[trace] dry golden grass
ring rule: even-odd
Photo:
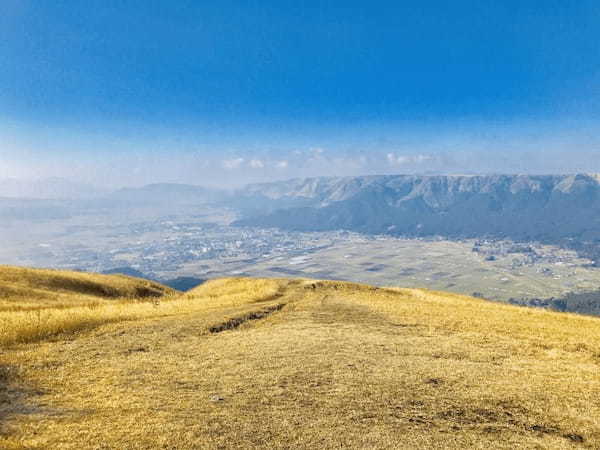
[[[126,322],[108,323],[75,335],[65,334],[35,343],[5,345],[0,354],[0,448],[130,449],[265,448],[600,448],[600,319],[501,305],[456,295],[411,289],[380,289],[349,283],[313,281],[229,279],[210,282],[191,292],[159,303],[158,312],[151,304],[123,303],[122,309],[131,311]]]
[[[152,281],[138,279],[121,275],[105,275],[76,272],[6,266],[0,266],[0,311],[27,311],[43,309],[57,309],[78,306],[96,306],[107,300],[128,298],[133,299],[145,299],[158,298],[175,293],[175,291]]]
[[[5,267],[0,267],[0,296],[10,288],[11,295],[4,298],[11,306],[0,310],[0,345],[5,345],[38,341],[55,335],[80,331],[107,323],[170,315],[243,304],[248,297],[259,299],[272,297],[277,294],[278,285],[275,281],[223,280],[210,282],[187,295],[179,295],[173,290],[157,283],[124,276],[115,276],[46,270]],[[11,293],[17,288],[24,292],[27,288],[32,290],[32,297],[24,297],[22,303]],[[56,298],[52,298],[50,289],[58,284]]]
[[[136,308],[146,311],[151,308],[148,302],[154,304],[160,300],[176,296],[176,291],[154,282],[118,275],[104,275],[73,272],[0,266],[0,345],[38,340],[60,333],[77,331],[107,322],[125,320],[134,317]]]

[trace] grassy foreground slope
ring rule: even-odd
[[[127,321],[106,324],[77,334],[64,334],[34,343],[5,344],[0,349],[0,448],[130,449],[253,448],[600,448],[600,319],[497,304],[458,295],[412,289],[381,289],[350,283],[298,280],[226,279],[209,282],[188,293],[161,302],[137,313],[138,302],[123,306],[133,308]]]

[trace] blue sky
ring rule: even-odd
[[[600,170],[598,120],[600,113],[600,5],[593,1],[348,1],[170,1],[144,0],[3,0],[0,6],[0,177],[69,175],[97,183],[120,184],[168,181],[226,184],[305,175],[422,172],[526,172]]]

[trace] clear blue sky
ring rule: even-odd
[[[0,166],[0,176],[32,174],[32,164],[41,175],[53,175],[79,168],[84,173],[94,166],[101,171],[102,161],[148,174],[138,181],[193,181],[194,173],[223,173],[238,181],[322,173],[325,162],[333,174],[416,171],[478,171],[557,171],[562,163],[544,166],[543,150],[561,162],[569,151],[577,152],[575,169],[600,167],[595,160],[600,141],[597,124],[600,113],[600,4],[595,1],[488,1],[346,1],[36,0],[2,0],[0,7]],[[166,169],[166,161],[179,159]]]

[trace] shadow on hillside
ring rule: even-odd
[[[55,275],[53,278],[47,280],[45,284],[49,289],[56,290],[63,290],[76,293],[104,298],[117,298],[127,296],[129,292],[124,292],[123,290],[104,282],[91,280],[72,278],[73,277]],[[145,285],[134,286],[131,288],[133,296],[141,298],[154,298],[164,296],[163,290],[156,285],[149,283]]]
[[[10,419],[16,415],[25,414],[32,414],[39,411],[34,404],[29,401],[33,396],[40,393],[32,389],[28,389],[18,385],[18,381],[15,370],[10,366],[0,364],[0,437],[6,437],[11,434]]]
[[[28,424],[29,433],[38,434],[37,425],[40,417],[55,417],[59,416],[87,414],[91,411],[85,410],[55,408],[48,406],[41,397],[48,394],[34,385],[29,385],[20,378],[15,367],[0,363],[0,449],[7,448],[2,445],[7,442],[9,448],[33,448],[23,445],[22,439],[29,437],[24,435],[22,429],[22,424]]]
[[[9,413],[11,406],[11,400],[9,392],[9,371],[8,366],[0,365],[0,436],[3,436],[6,432],[5,423],[6,417]]]
[[[9,366],[3,365],[0,364],[0,436],[6,433],[5,422],[7,418],[18,406],[17,404],[20,399],[18,394],[11,389],[11,371]]]

